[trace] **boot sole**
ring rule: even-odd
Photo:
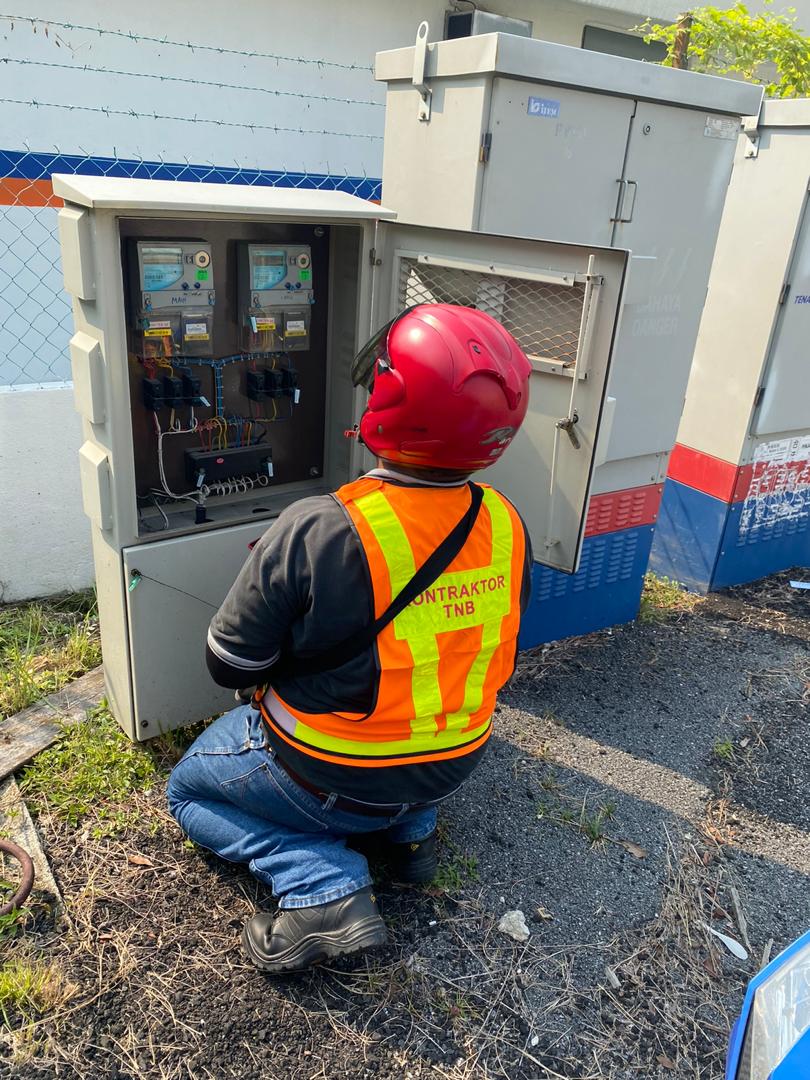
[[[408,870],[403,872],[393,871],[391,880],[395,883],[406,884],[427,884],[433,881],[438,870],[438,862],[434,862],[421,866],[412,866]]]
[[[242,931],[242,946],[251,961],[261,970],[273,973],[301,972],[326,960],[365,953],[385,945],[388,937],[384,923],[378,918],[366,918],[346,930],[308,935],[271,961],[260,956],[247,932],[247,926]]]

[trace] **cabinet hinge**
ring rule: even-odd
[[[762,402],[765,391],[765,385],[760,385],[757,389],[755,394],[754,403],[754,408],[758,408]]]
[[[784,282],[780,292],[778,303],[783,306],[788,296],[790,288],[790,282]]]
[[[487,163],[490,158],[492,138],[491,132],[486,132],[482,137],[479,152],[479,163]]]
[[[381,265],[382,261],[381,259],[377,257],[376,247],[371,247],[369,251],[369,261],[371,266],[377,266]]]

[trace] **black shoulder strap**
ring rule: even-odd
[[[283,655],[271,670],[271,681],[276,678],[295,678],[323,673],[338,668],[353,659],[372,646],[380,632],[441,575],[458,555],[471,533],[476,522],[483,499],[483,490],[479,485],[469,482],[471,501],[466,513],[393,600],[389,607],[373,622],[351,637],[320,653],[304,658]]]

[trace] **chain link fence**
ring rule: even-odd
[[[63,288],[57,228],[57,212],[62,201],[53,195],[51,177],[55,172],[205,182],[339,190],[369,199],[379,199],[381,182],[373,177],[232,168],[196,164],[27,152],[20,153],[0,152],[0,349],[0,391],[64,385],[71,379],[68,344],[72,331],[71,303]]]

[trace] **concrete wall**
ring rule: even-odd
[[[0,391],[0,457],[4,478],[0,488],[0,602],[90,586],[93,580],[89,522],[83,515],[76,454],[80,443],[81,423],[72,406],[72,392],[67,389]]]

